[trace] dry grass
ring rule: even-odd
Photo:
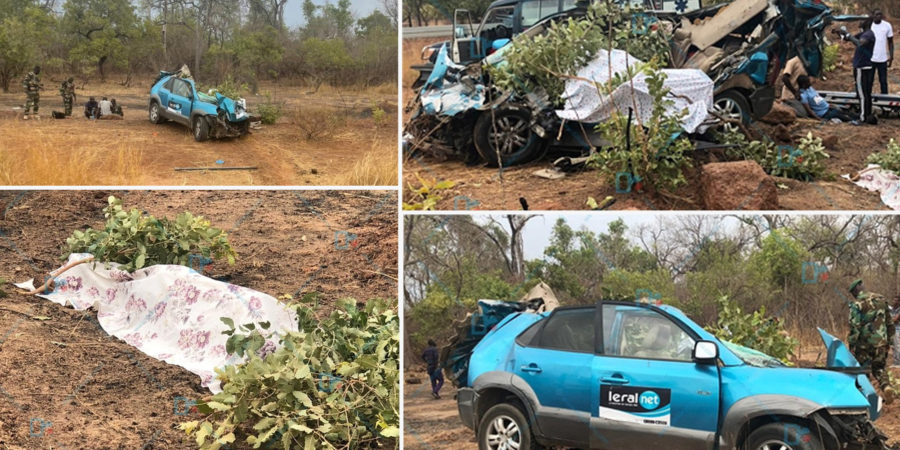
[[[398,168],[397,151],[392,152],[393,157],[384,157],[386,150],[376,150],[377,143],[373,142],[372,147],[374,149],[368,152],[354,164],[350,172],[345,175],[339,184],[341,185],[378,186],[391,186],[396,185],[397,181]]]
[[[91,146],[73,147],[68,136],[44,132],[38,127],[15,127],[14,122],[0,124],[0,149],[0,185],[141,185],[144,179],[141,174],[142,151],[129,149],[124,145],[109,149]]]

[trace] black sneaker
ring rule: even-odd
[[[432,392],[432,394],[433,398],[438,399],[440,399],[440,397],[438,393],[434,392]]]

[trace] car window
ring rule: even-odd
[[[172,87],[174,83],[175,79],[176,78],[170,78],[164,83],[163,88],[166,90],[170,92],[172,92]]]
[[[175,82],[172,90],[173,94],[184,97],[191,97],[191,92],[190,85],[186,81],[178,79]]]
[[[559,12],[559,0],[529,0],[522,3],[520,19],[522,28],[524,29],[533,25],[540,21],[543,18],[556,13]]]
[[[639,358],[685,361],[691,361],[695,340],[669,318],[655,311],[644,308],[622,305],[604,305],[603,316],[604,353],[609,356],[619,356]]]
[[[486,39],[493,40],[491,39],[512,38],[512,34],[514,11],[514,7],[502,7],[489,10],[482,23],[481,30],[481,36]]]
[[[540,336],[536,341],[539,347],[575,352],[594,353],[594,308],[580,308],[569,310],[559,310],[554,312],[540,330]]]

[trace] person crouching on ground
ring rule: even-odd
[[[118,104],[115,98],[111,99],[112,114],[116,115],[123,118],[124,116],[123,110],[121,104]]]
[[[114,98],[111,102],[104,96],[102,100],[99,104],[100,112],[100,120],[123,120],[123,116],[116,112],[117,110],[121,111],[121,109],[115,102]]]
[[[96,101],[94,97],[90,97],[88,102],[85,104],[84,111],[85,117],[89,119],[97,119],[99,116],[99,105],[97,101]]]
[[[830,106],[811,85],[811,81],[809,77],[804,74],[797,78],[798,91],[802,105],[810,118],[819,118],[825,120],[838,119],[842,121],[848,122],[853,120],[849,114],[839,109]]]
[[[442,370],[439,363],[439,355],[436,344],[433,340],[428,340],[428,346],[423,353],[422,358],[426,362],[432,388],[432,396],[436,399],[440,399],[439,392],[443,385],[444,381]]]

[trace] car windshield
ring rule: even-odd
[[[786,365],[779,360],[756,350],[723,340],[720,341],[732,352],[747,364],[756,367],[781,367]]]

